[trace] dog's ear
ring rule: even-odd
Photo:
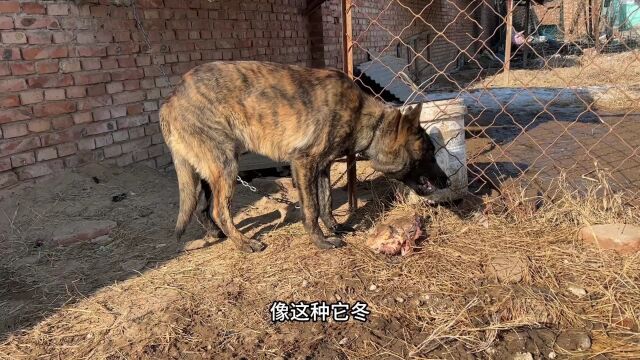
[[[422,111],[423,103],[418,103],[414,108],[404,113],[402,121],[406,124],[407,128],[416,128],[420,126],[420,117]]]

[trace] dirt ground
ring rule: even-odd
[[[177,210],[177,188],[174,175],[140,167],[121,169],[92,165],[5,193],[0,206],[0,358],[124,359],[133,358],[223,358],[310,359],[411,358],[494,359],[637,358],[640,353],[640,265],[640,256],[602,252],[576,241],[576,231],[581,224],[618,221],[640,224],[639,212],[622,205],[615,197],[604,205],[567,197],[539,208],[507,191],[484,198],[470,197],[455,206],[413,206],[394,200],[388,182],[362,163],[358,172],[361,207],[354,216],[345,211],[344,179],[339,181],[335,191],[338,219],[355,227],[357,232],[346,237],[348,247],[324,252],[311,245],[297,219],[296,209],[265,200],[241,187],[233,201],[240,229],[263,240],[269,246],[262,254],[240,254],[229,241],[213,242],[210,246],[187,252],[173,239],[172,230]],[[417,214],[427,219],[427,236],[416,253],[407,257],[375,255],[364,245],[372,227],[388,215]],[[273,302],[324,301],[331,303],[364,301],[371,312],[366,322],[271,322],[270,307]],[[41,231],[80,219],[108,219],[118,223],[110,239],[55,248],[39,240]],[[194,220],[183,239],[198,240],[204,233]],[[255,183],[263,191],[274,193],[278,189],[265,181]],[[344,171],[344,164],[337,163],[331,176],[335,179]],[[280,193],[295,200],[295,194]]]

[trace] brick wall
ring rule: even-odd
[[[78,2],[48,1],[0,1],[0,188],[22,181],[40,177],[65,168],[96,160],[122,165],[139,162],[155,167],[163,167],[171,161],[159,130],[157,110],[161,99],[170,93],[170,88],[155,65],[162,64],[175,84],[182,74],[200,63],[221,59],[252,59],[311,65],[311,60],[306,19],[301,14],[306,4],[305,0],[218,1],[136,0],[153,46],[148,49],[136,27],[131,7],[114,6],[112,0]]]
[[[396,1],[380,0],[354,0],[352,15],[354,45],[354,63],[358,64],[368,60],[368,51],[396,54],[396,45],[400,42],[396,36],[405,41],[418,35],[428,37],[429,49],[425,49],[426,43],[418,44],[414,50],[426,58],[428,53],[434,72],[447,71],[455,66],[455,60],[460,51],[466,51],[472,56],[477,48],[471,45],[478,30],[471,19],[479,17],[479,8],[474,1],[464,0],[436,0],[428,2],[417,0]],[[325,60],[317,62],[327,66],[342,68],[341,7],[339,0],[327,0],[314,16],[322,21],[321,26],[315,22],[312,27],[321,28],[324,34],[324,43],[314,47],[314,58]],[[419,18],[414,14],[420,14]]]

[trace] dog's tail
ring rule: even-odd
[[[193,166],[185,158],[172,148],[172,135],[171,122],[175,120],[175,114],[169,103],[165,103],[161,108],[159,112],[159,121],[162,133],[166,143],[170,148],[177,177],[179,189],[179,210],[175,230],[176,239],[179,241],[185,230],[197,205],[198,199],[198,186],[200,179]]]

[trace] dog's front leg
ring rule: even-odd
[[[338,224],[333,215],[332,210],[333,205],[332,200],[330,177],[330,169],[331,165],[329,165],[319,171],[318,180],[318,194],[320,217],[327,228],[335,234],[345,233],[355,231],[352,227],[342,224]]]
[[[336,237],[325,238],[325,237],[318,223],[319,212],[318,193],[318,184],[319,174],[318,167],[315,163],[316,159],[309,159],[305,158],[296,160],[292,162],[293,172],[300,196],[303,219],[305,229],[314,244],[320,248],[325,249],[340,247],[346,245],[343,241]]]

